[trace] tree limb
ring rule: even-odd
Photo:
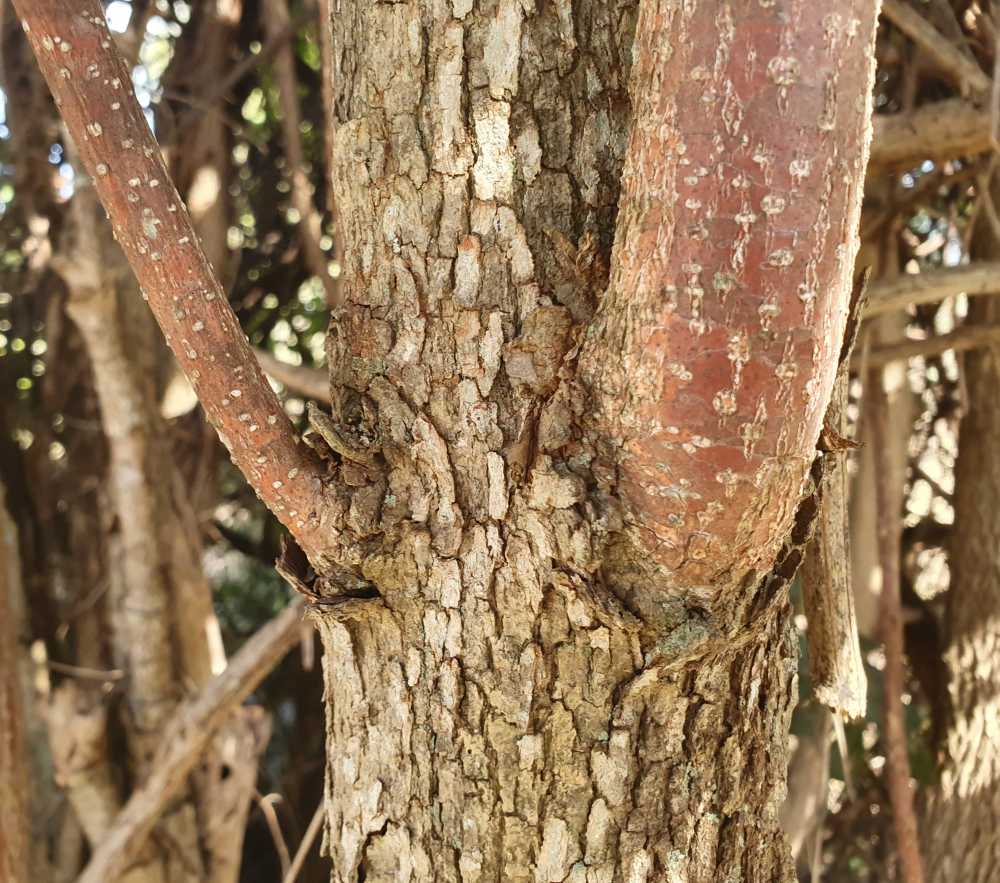
[[[869,175],[880,170],[914,167],[927,160],[939,162],[992,150],[991,116],[971,102],[960,98],[955,98],[923,105],[914,111],[885,115],[876,115],[874,119],[874,132],[869,167]]]
[[[985,93],[991,89],[991,80],[974,61],[961,51],[953,42],[943,35],[915,9],[900,0],[882,0],[882,15],[918,45],[934,62],[940,70],[947,74],[963,88],[979,93]]]
[[[949,333],[918,340],[910,339],[872,347],[852,361],[853,367],[858,368],[863,363],[868,368],[882,368],[890,363],[920,356],[926,357],[941,354],[950,350],[958,352],[997,344],[1000,340],[1000,325],[964,325]]]
[[[249,694],[297,642],[303,605],[296,599],[289,607],[256,632],[231,659],[227,668],[206,685],[204,689],[180,705],[163,737],[147,778],[134,792],[106,835],[97,846],[77,883],[104,883],[117,878],[139,851],[162,811],[180,789],[218,729],[227,719],[235,706]]]
[[[956,267],[922,272],[918,274],[903,275],[873,283],[869,291],[869,301],[865,313],[865,319],[902,309],[909,306],[933,303],[964,293],[969,296],[1000,294],[1000,261],[984,261]]]
[[[264,0],[264,22],[272,43],[278,44],[272,66],[281,98],[281,124],[293,205],[299,216],[297,228],[309,271],[320,279],[325,291],[327,304],[332,308],[338,306],[342,300],[339,278],[334,278],[329,271],[329,259],[320,246],[322,233],[320,216],[313,202],[313,189],[306,173],[300,135],[300,117],[293,51],[287,40],[280,40],[281,34],[290,27],[291,22],[285,0]]]
[[[763,15],[751,25],[757,45],[787,45],[789,57],[779,56],[736,74],[755,101],[728,123],[725,96],[734,86],[724,73],[711,74],[719,48],[715,5],[702,3],[690,16],[668,16],[664,4],[641,3],[632,70],[633,125],[627,150],[609,287],[579,351],[579,378],[590,394],[588,415],[597,445],[609,452],[594,471],[607,470],[632,522],[631,541],[682,585],[708,585],[721,592],[740,583],[750,570],[768,571],[790,530],[795,508],[786,504],[801,492],[833,384],[839,353],[828,345],[842,333],[848,303],[871,119],[859,102],[869,102],[873,73],[874,3],[846,3],[857,23],[832,52],[821,6],[807,3],[782,16]],[[832,101],[816,103],[816,90],[836,81]],[[712,190],[713,174],[733,183],[722,197]],[[765,185],[757,186],[759,161],[774,172]],[[663,616],[650,597],[649,616]],[[703,178],[689,171],[702,165],[709,170]],[[816,58],[806,70],[795,58]],[[685,122],[695,117],[706,122],[692,128]],[[794,214],[794,241],[787,233]]]
[[[321,492],[324,470],[316,457],[302,444],[255,359],[196,236],[182,202],[168,176],[158,148],[134,95],[129,72],[115,49],[99,2],[92,0],[17,0],[15,5],[43,73],[127,257],[167,341],[236,464],[264,502],[288,528],[315,565],[327,557],[334,540]]]

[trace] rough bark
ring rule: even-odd
[[[386,465],[342,463],[337,477],[354,488],[348,523],[358,537],[356,566],[383,596],[339,614],[318,608],[328,694],[327,840],[335,880],[790,880],[793,869],[778,825],[796,655],[783,592],[760,585],[790,530],[835,372],[850,285],[867,127],[875,4],[846,2],[836,16],[787,5],[787,31],[774,7],[709,4],[642,4],[631,101],[626,93],[636,7],[628,3],[415,2],[377,5],[345,0],[333,12],[334,181],[345,224],[345,307],[330,326],[329,351],[334,411],[343,424],[378,439]],[[601,300],[626,152],[629,158],[609,293]],[[597,311],[582,350],[583,371],[574,377],[574,346]],[[667,474],[643,471],[656,460],[669,465]],[[639,124],[626,145],[633,106]]]
[[[286,422],[259,437],[232,420],[234,457],[309,554],[321,577],[314,585],[328,688],[327,839],[337,879],[646,881],[657,879],[787,881],[792,869],[778,823],[795,666],[784,591],[799,559],[806,524],[793,522],[836,368],[849,291],[868,129],[875,1],[842,0],[833,12],[795,3],[678,4],[653,0],[631,3],[428,0],[378,4],[345,0],[333,11],[331,55],[336,126],[332,172],[345,220],[346,300],[328,335],[334,417],[313,423],[329,444],[327,494],[320,494],[321,467],[297,448]],[[63,0],[17,1],[37,53],[140,281],[211,418],[228,423],[216,383],[230,369],[247,380],[247,424],[272,403],[179,211],[169,218],[170,189],[133,103],[108,127],[111,96],[87,80],[126,76],[119,61],[95,51],[105,32],[92,3],[83,19]],[[248,452],[271,439],[269,469],[293,468],[302,481],[283,492]],[[201,361],[188,336],[189,302],[205,335]],[[128,132],[150,162],[105,146]],[[343,600],[359,576],[382,597]],[[618,183],[627,154],[627,174],[617,231]],[[116,176],[102,182],[104,158],[113,159]],[[602,300],[611,240],[611,288]]]

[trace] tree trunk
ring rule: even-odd
[[[349,495],[343,524],[355,541],[353,566],[382,596],[339,612],[317,607],[328,694],[327,844],[335,880],[791,881],[793,870],[779,824],[797,657],[784,588],[801,549],[783,559],[788,568],[766,576],[791,530],[834,377],[849,293],[867,138],[875,2],[842,2],[815,12],[790,3],[697,4],[435,0],[375,4],[346,0],[332,5],[333,177],[344,226],[346,307],[334,317],[327,341],[335,419],[348,435],[375,441],[386,461],[342,459],[336,476]]]
[[[949,550],[950,582],[947,600],[945,660],[949,678],[950,711],[941,783],[930,804],[926,820],[928,879],[932,883],[986,883],[995,879],[1000,862],[1000,739],[997,732],[1000,689],[1000,520],[996,504],[1000,490],[1000,413],[995,400],[1000,377],[1000,348],[986,347],[965,354],[963,374],[967,391],[967,410],[961,422],[955,481],[955,521]],[[1000,246],[988,222],[979,222],[971,245],[976,258],[996,258]],[[975,298],[970,303],[970,321],[978,325],[998,321],[1000,313],[994,298]],[[1000,193],[995,182],[991,189],[994,200]]]

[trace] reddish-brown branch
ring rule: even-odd
[[[940,161],[977,154],[992,149],[991,115],[971,102],[958,97],[924,105],[910,112],[875,116],[869,175],[881,170],[915,167],[926,160]]]
[[[634,122],[627,153],[609,289],[580,354],[580,377],[593,395],[594,436],[607,444],[607,477],[629,506],[634,538],[682,585],[736,586],[751,570],[767,570],[789,529],[834,380],[850,292],[868,140],[875,14],[872,0],[849,0],[836,4],[841,16],[830,16],[827,4],[778,5],[767,9],[747,0],[727,4],[724,17],[715,4],[695,4],[683,14],[666,2],[641,3],[632,74]]]
[[[17,0],[15,5],[42,70],[123,249],[170,346],[236,464],[264,502],[282,521],[316,564],[332,546],[331,526],[324,521],[321,465],[299,439],[257,363],[196,236],[184,206],[167,173],[157,145],[134,95],[129,72],[115,48],[98,0]]]
[[[902,694],[905,690],[903,627],[899,577],[900,539],[900,514],[892,504],[891,476],[893,472],[888,437],[888,399],[884,390],[881,370],[871,370],[865,390],[869,443],[874,450],[877,462],[876,474],[877,524],[882,585],[880,599],[879,629],[885,652],[884,685],[884,734],[888,787],[901,866],[903,883],[921,883],[924,879],[917,824],[910,781],[910,771]]]

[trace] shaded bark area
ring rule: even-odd
[[[345,227],[345,307],[335,315],[327,341],[335,422],[370,453],[329,458],[336,479],[351,497],[343,518],[355,567],[382,599],[315,613],[324,642],[328,708],[326,845],[336,880],[788,881],[794,874],[779,823],[796,663],[782,575],[765,578],[792,525],[836,367],[849,290],[865,146],[875,4],[844,3],[842,17],[795,20],[810,35],[795,60],[776,12],[736,3],[718,46],[714,4],[643,4],[642,73],[630,71],[637,6],[631,3],[418,2],[377,4],[340,2],[332,12],[333,179]],[[700,555],[680,542],[682,562],[672,564],[631,529],[671,530],[670,512],[643,510],[636,457],[670,462],[692,537],[701,518],[746,527],[733,550],[724,531]],[[684,376],[688,361],[705,368],[689,392],[677,389],[679,444],[630,448],[649,425],[628,415]],[[760,128],[753,128],[755,81],[736,72],[760,33],[769,58],[756,64],[767,85]],[[763,133],[801,101],[810,109],[787,155]],[[666,216],[681,187],[705,190],[706,212]],[[730,415],[719,464],[692,441]],[[708,82],[712,128],[682,149]],[[630,74],[642,100],[643,125],[627,144],[633,104],[626,87]],[[618,223],[619,181],[628,151],[630,163],[626,221]],[[661,178],[644,178],[654,155],[667,156]],[[730,483],[715,478],[730,463],[741,470]],[[581,380],[574,377],[576,351],[584,336]],[[610,263],[619,268],[605,296]]]

